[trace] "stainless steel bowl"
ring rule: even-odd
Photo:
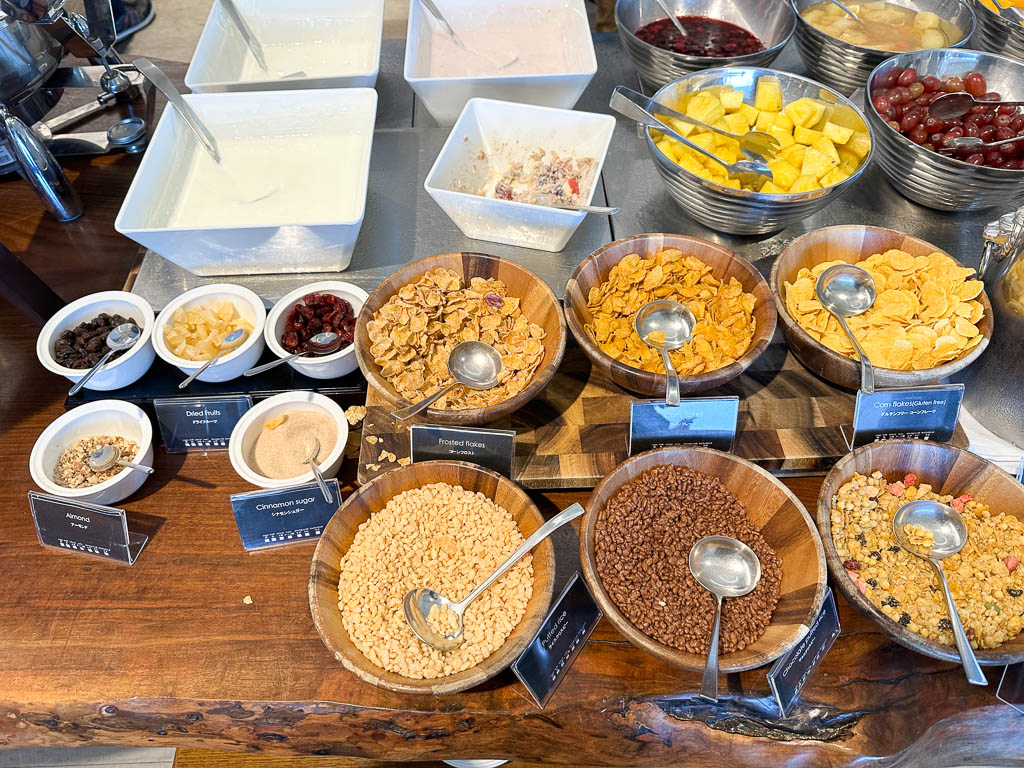
[[[665,0],[665,4],[677,15],[705,16],[733,23],[748,30],[760,39],[765,46],[765,50],[757,53],[729,58],[688,56],[660,49],[641,40],[634,34],[637,29],[653,21],[666,17],[656,0],[616,0],[615,16],[621,41],[633,62],[644,85],[653,90],[695,71],[726,66],[767,66],[775,59],[792,36],[796,23],[795,12],[784,0]]]
[[[889,126],[875,110],[867,97],[865,107],[880,168],[892,186],[909,199],[931,208],[952,211],[978,210],[1004,203],[1024,193],[1024,171],[976,166],[924,149]],[[976,70],[985,76],[989,89],[1000,92],[1004,98],[1024,100],[1024,64],[1013,59],[984,52],[956,49],[942,49],[906,53],[892,57],[876,68],[869,78],[869,96],[873,84],[892,68],[915,68],[921,76],[931,75],[941,78]]]
[[[775,195],[730,188],[702,178],[680,167],[664,155],[656,146],[648,131],[643,131],[644,137],[657,169],[672,196],[692,218],[715,230],[736,234],[761,234],[776,231],[807,217],[834,200],[858,179],[871,160],[874,144],[858,170],[845,181],[825,189],[802,193]],[[753,103],[754,91],[758,78],[769,74],[780,81],[784,105],[804,96],[820,99],[835,105],[837,113],[834,117],[858,130],[871,131],[862,112],[842,94],[806,78],[774,70],[750,67],[726,67],[691,74],[665,86],[654,95],[656,100],[671,106],[685,93],[717,85],[727,85],[743,92],[746,103]]]
[[[976,48],[993,53],[1006,55],[1024,61],[1024,25],[1002,17],[976,0],[974,0],[974,9],[977,20],[975,36],[971,44]]]
[[[858,88],[864,86],[872,70],[891,56],[893,52],[874,49],[848,43],[819,31],[803,19],[801,13],[822,0],[788,0],[792,3],[796,17],[796,41],[799,52],[812,77],[848,95]],[[962,39],[951,47],[956,48],[965,46],[975,28],[975,12],[967,0],[888,0],[895,4],[921,11],[930,11],[956,26],[964,33]]]

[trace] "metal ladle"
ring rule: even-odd
[[[452,651],[464,643],[464,613],[470,604],[524,555],[559,528],[585,513],[585,509],[578,503],[574,503],[539,528],[489,576],[462,600],[456,603],[430,589],[422,588],[414,589],[407,593],[403,601],[404,617],[409,626],[421,641],[432,647],[442,651]],[[439,612],[449,612],[458,618],[457,629],[443,635],[434,629],[428,621],[431,611],[435,606]]]
[[[960,514],[952,506],[933,500],[918,500],[902,505],[893,517],[893,533],[900,545],[910,553],[929,562],[938,576],[946,601],[957,649],[969,683],[985,686],[988,682],[972,649],[961,622],[940,561],[959,552],[967,542],[968,534],[966,526]],[[919,526],[934,535],[934,542],[931,547],[912,543],[904,526]]]
[[[680,35],[684,39],[688,37],[688,33],[682,25],[675,13],[670,10],[665,0],[656,0],[656,2],[661,9],[666,15],[675,27]]]
[[[828,0],[833,4],[838,7],[848,16],[863,27],[864,25],[863,21],[852,10],[839,0]]]
[[[987,101],[977,99],[968,92],[954,92],[940,96],[928,105],[928,115],[941,120],[946,120],[964,115],[974,106],[996,107],[1003,106],[1024,106],[1024,102],[1016,101]]]
[[[233,0],[219,0],[227,15],[236,27],[260,68],[269,75],[271,74],[265,58],[262,46],[255,34],[242,15]],[[305,77],[306,73],[300,70],[280,77],[283,79]]]
[[[716,535],[702,538],[693,545],[688,556],[688,566],[696,581],[716,596],[716,611],[706,665],[703,675],[700,696],[711,701],[718,701],[718,653],[722,602],[725,597],[735,598],[748,594],[756,587],[761,577],[761,565],[759,559],[750,547],[734,538]]]
[[[392,416],[398,420],[405,421],[425,409],[457,385],[462,385],[478,390],[492,389],[496,385],[503,370],[503,364],[497,351],[489,345],[479,341],[466,341],[458,344],[452,349],[448,361],[448,370],[454,380],[426,398],[410,406],[393,412]]]
[[[102,472],[119,465],[134,470],[151,474],[155,471],[152,467],[121,460],[122,453],[119,447],[107,444],[94,451],[88,459],[88,467],[95,472]]]
[[[644,343],[660,352],[666,372],[666,405],[674,407],[680,405],[680,392],[678,375],[670,359],[669,351],[680,347],[689,342],[692,337],[696,321],[692,312],[683,303],[662,299],[652,301],[642,306],[634,317],[634,328],[637,334]],[[653,334],[663,334],[660,338],[651,339]]]
[[[505,69],[519,59],[518,54],[509,59],[496,59],[486,54],[469,48],[463,41],[445,17],[433,0],[420,0],[422,4],[430,14],[439,24],[452,41],[456,45],[471,54],[487,60],[499,70]]]
[[[333,497],[328,488],[321,472],[315,460],[320,449],[320,442],[314,435],[312,438],[313,446],[311,451],[304,461],[311,469],[325,501],[330,504],[334,503]]]
[[[69,390],[69,397],[77,394],[95,374],[99,372],[116,352],[132,347],[141,338],[141,329],[135,323],[124,323],[113,328],[106,338],[106,344],[109,349],[91,369],[77,382]]]
[[[848,264],[839,264],[828,268],[819,275],[815,285],[816,296],[825,309],[836,317],[850,340],[860,359],[861,373],[861,390],[866,394],[873,394],[875,390],[873,368],[871,362],[847,324],[846,318],[864,313],[873,305],[876,295],[876,289],[871,275],[863,268]]]
[[[204,371],[218,360],[221,356],[227,352],[244,337],[246,331],[241,328],[237,328],[225,337],[221,343],[219,351],[214,355],[199,368],[187,377],[184,381],[179,384],[179,389],[184,389]]]
[[[341,340],[339,334],[332,332],[321,332],[309,338],[307,342],[313,349],[297,352],[270,362],[250,369],[244,372],[244,376],[249,377],[259,374],[276,367],[290,360],[307,356],[323,356],[331,354],[341,348]]]

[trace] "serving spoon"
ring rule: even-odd
[[[974,685],[987,685],[988,681],[979,664],[962,625],[940,561],[959,552],[967,542],[968,534],[966,526],[960,514],[952,506],[933,500],[917,500],[902,505],[893,517],[893,533],[900,545],[910,553],[929,562],[937,575],[944,594],[957,648],[968,682]],[[930,547],[910,542],[910,534],[905,530],[907,526],[923,528],[932,534],[934,542]]]
[[[969,137],[965,136],[951,139],[946,139],[940,149],[973,149],[984,150],[1015,142],[1024,140],[1024,136],[1017,136],[1010,138],[987,143],[978,137]]]
[[[464,614],[469,605],[523,556],[558,529],[585,513],[585,509],[578,503],[574,503],[540,527],[490,575],[459,602],[453,602],[446,597],[430,589],[416,588],[407,593],[403,600],[403,611],[406,622],[419,639],[428,645],[442,651],[452,651],[464,643]],[[457,618],[457,627],[450,632],[442,633],[432,627],[428,619],[435,606],[439,612],[449,613]]]
[[[422,4],[439,24],[454,44],[471,54],[487,60],[499,70],[505,69],[519,59],[518,54],[509,59],[496,59],[486,54],[469,48],[462,40],[437,6],[432,0],[421,0]]]
[[[928,115],[941,120],[946,120],[964,115],[974,106],[997,107],[1002,106],[1024,106],[1024,102],[1018,101],[987,101],[977,99],[968,92],[954,92],[941,95],[929,104]]]
[[[688,37],[688,33],[682,25],[675,13],[670,10],[665,0],[656,0],[656,2],[661,9],[666,15],[675,27],[679,34],[684,39]]]
[[[672,300],[660,299],[649,302],[641,307],[634,316],[634,329],[642,341],[652,348],[660,351],[667,376],[666,391],[666,405],[672,407],[680,405],[680,391],[678,375],[670,358],[669,351],[681,347],[691,340],[696,322],[694,315],[684,304]]]
[[[329,331],[316,334],[309,338],[306,343],[315,349],[301,351],[250,369],[244,372],[243,376],[250,377],[264,372],[296,358],[310,356],[323,356],[331,354],[341,348],[341,339],[339,334]]]
[[[237,328],[225,337],[221,343],[219,351],[215,354],[200,367],[179,384],[179,389],[185,389],[204,371],[218,360],[221,356],[227,352],[243,338],[246,332],[243,328]]]
[[[320,449],[320,443],[317,437],[312,436],[312,449],[303,462],[309,466],[323,496],[325,501],[330,504],[334,503],[333,497],[328,488],[321,472],[315,460]]]
[[[262,46],[253,31],[240,12],[233,0],[220,0],[222,7],[239,32],[260,68],[268,75],[272,75],[267,64]],[[280,76],[282,79],[306,77],[306,72],[300,70],[292,73]]]
[[[847,6],[839,0],[828,0],[833,4],[841,9],[843,12],[857,23],[863,27],[864,23],[856,13],[855,13]]]
[[[155,471],[152,467],[121,460],[122,453],[120,447],[108,444],[99,448],[91,454],[87,462],[90,469],[95,472],[102,472],[119,465],[134,470],[151,474]]]
[[[876,291],[873,279],[865,269],[849,264],[839,264],[828,268],[819,275],[815,285],[815,293],[822,306],[836,318],[847,335],[859,357],[861,370],[861,390],[866,394],[873,394],[875,390],[873,367],[867,355],[849,327],[846,318],[864,313],[874,304]]]
[[[751,160],[740,160],[734,163],[726,163],[712,153],[695,144],[684,137],[673,128],[652,114],[643,106],[627,96],[627,95],[616,86],[609,103],[611,109],[647,127],[662,132],[691,149],[713,160],[724,168],[728,176],[739,180],[741,184],[755,187],[760,179],[773,180],[772,171],[763,163]]]
[[[458,344],[451,351],[448,361],[448,370],[454,380],[433,394],[414,404],[393,412],[392,416],[401,421],[405,421],[425,409],[453,388],[459,384],[478,390],[490,389],[496,386],[504,367],[500,355],[492,346],[479,341],[466,341]]]
[[[108,350],[92,368],[77,382],[71,388],[68,393],[70,397],[77,394],[95,374],[99,372],[116,352],[132,347],[141,338],[141,329],[135,323],[125,323],[117,326],[109,332],[105,340]]]
[[[718,702],[718,676],[719,672],[718,653],[722,604],[725,597],[735,598],[748,594],[756,587],[761,577],[761,565],[756,553],[741,541],[730,537],[714,535],[702,538],[693,545],[688,556],[688,566],[696,581],[716,596],[716,611],[705,669],[703,674],[700,697],[712,701]]]

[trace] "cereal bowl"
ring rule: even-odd
[[[403,287],[414,282],[426,272],[440,268],[448,269],[458,273],[466,286],[473,277],[500,280],[506,285],[508,297],[519,298],[523,316],[529,321],[538,325],[546,332],[543,339],[544,355],[532,378],[523,390],[503,401],[486,407],[457,410],[429,408],[422,412],[422,420],[434,423],[470,426],[486,424],[511,414],[541,392],[554,375],[563,356],[566,342],[566,329],[560,303],[551,289],[539,276],[519,264],[499,257],[477,253],[457,252],[428,257],[411,263],[385,280],[370,294],[358,316],[355,337],[356,354],[361,368],[369,384],[379,392],[394,410],[411,405],[384,376],[370,351],[371,344],[367,327],[376,312]]]
[[[319,464],[321,472],[325,477],[334,477],[340,469],[348,436],[348,423],[340,406],[328,397],[315,392],[293,391],[273,396],[262,401],[246,412],[233,428],[228,445],[229,460],[238,475],[251,484],[263,488],[280,488],[315,482],[312,469],[291,478],[271,478],[255,470],[249,461],[257,437],[270,421],[288,412],[309,411],[327,415],[335,424],[337,431],[335,446]]]
[[[612,625],[638,648],[670,664],[695,672],[703,671],[706,658],[703,653],[692,653],[663,643],[642,632],[613,600],[603,584],[597,561],[597,524],[609,501],[624,485],[654,468],[669,465],[687,467],[718,479],[741,502],[752,525],[775,552],[781,563],[781,578],[778,601],[766,629],[760,637],[740,650],[719,654],[720,674],[753,669],[767,664],[785,653],[807,634],[822,605],[826,583],[825,559],[821,541],[810,516],[796,496],[778,479],[765,470],[743,459],[710,448],[677,446],[658,449],[639,454],[622,463],[596,486],[587,503],[587,511],[581,523],[580,556],[584,577],[595,599]]]
[[[544,519],[526,493],[510,480],[476,465],[454,461],[429,461],[398,468],[361,487],[345,501],[326,526],[314,552],[309,581],[309,598],[312,617],[322,640],[335,658],[360,678],[379,687],[399,692],[440,695],[469,689],[496,675],[514,661],[532,640],[544,619],[552,598],[555,570],[553,546],[549,538],[533,549],[533,590],[523,617],[502,645],[477,665],[448,676],[428,679],[413,679],[384,669],[370,662],[355,645],[343,623],[339,607],[340,560],[351,546],[360,526],[400,493],[429,484],[443,482],[481,493],[511,513],[524,537],[528,537],[544,524]]]
[[[667,248],[675,248],[710,265],[714,277],[724,281],[733,276],[741,283],[745,292],[753,294],[755,298],[754,317],[756,324],[755,332],[747,351],[735,361],[721,368],[693,375],[679,377],[680,393],[684,396],[720,386],[744,372],[769,345],[776,326],[776,313],[766,281],[750,263],[722,246],[695,237],[667,234],[647,234],[625,238],[603,246],[582,261],[568,279],[565,297],[565,311],[567,324],[575,339],[590,360],[618,385],[629,390],[652,396],[664,396],[667,380],[666,375],[640,369],[619,361],[602,350],[585,327],[593,320],[587,304],[590,290],[604,281],[613,267],[629,254],[638,253],[647,256]]]
[[[77,383],[90,369],[75,369],[58,364],[54,356],[54,346],[61,334],[95,318],[100,313],[117,314],[134,319],[143,331],[138,341],[126,352],[110,362],[85,385],[86,390],[107,391],[119,389],[135,382],[147,372],[154,360],[153,331],[155,320],[153,309],[145,299],[133,293],[122,291],[105,291],[85,296],[65,306],[46,322],[36,340],[36,355],[44,368]]]
[[[233,303],[238,313],[252,324],[253,329],[242,343],[221,357],[198,376],[197,380],[205,382],[223,382],[239,377],[247,370],[257,364],[264,350],[264,339],[263,332],[266,319],[266,310],[260,297],[252,291],[241,286],[226,283],[205,285],[185,292],[167,304],[157,317],[153,337],[153,344],[157,355],[187,375],[197,371],[206,361],[188,360],[172,353],[164,338],[164,332],[176,308],[190,309],[213,301],[227,300]]]
[[[148,473],[125,468],[100,483],[78,488],[68,488],[57,484],[53,479],[54,471],[63,452],[82,439],[102,435],[125,438],[138,444],[138,453],[133,462],[149,466],[153,464],[152,426],[148,416],[138,406],[119,400],[99,400],[71,409],[56,419],[40,434],[30,452],[29,467],[32,479],[44,493],[99,505],[108,505],[120,502],[139,489],[148,477]]]
[[[785,304],[785,282],[792,282],[800,268],[810,268],[825,261],[838,260],[857,263],[872,255],[894,249],[902,250],[916,257],[945,251],[921,239],[889,229],[857,225],[844,225],[815,230],[794,240],[780,253],[772,267],[769,282],[789,348],[801,363],[818,375],[835,384],[855,390],[860,382],[859,362],[833,350],[812,336],[796,321]],[[914,386],[943,379],[965,368],[981,355],[991,338],[993,329],[993,311],[986,293],[982,291],[978,299],[984,307],[984,315],[977,324],[982,340],[959,358],[935,367],[917,370],[903,370],[874,366],[875,387],[897,387]]]
[[[291,308],[302,302],[303,297],[313,292],[328,293],[348,301],[352,308],[353,315],[357,316],[368,296],[364,290],[350,283],[333,280],[328,280],[305,285],[285,295],[269,311],[264,330],[265,342],[273,354],[281,359],[291,354],[282,346],[281,340]],[[332,379],[346,375],[357,368],[358,362],[355,353],[354,339],[351,344],[329,355],[301,357],[290,359],[287,364],[298,372],[315,379]]]
[[[817,521],[823,540],[829,570],[842,595],[877,625],[886,635],[905,647],[936,659],[960,662],[956,648],[922,636],[885,614],[856,584],[837,551],[833,536],[832,500],[854,474],[869,475],[876,470],[882,472],[886,482],[902,481],[909,473],[915,474],[918,485],[928,482],[938,494],[958,496],[967,493],[989,506],[992,515],[1005,514],[1024,520],[1024,487],[1005,471],[977,455],[950,445],[918,440],[892,440],[868,444],[843,457],[825,477],[818,499]],[[1024,662],[1024,632],[994,648],[974,650],[979,663],[992,666]],[[955,599],[959,602],[968,596],[954,588]],[[945,604],[940,593],[928,591],[925,600],[935,596]],[[995,603],[1000,597],[996,595],[990,599]],[[946,560],[946,569],[954,567]],[[923,570],[930,567],[921,562]],[[888,524],[891,533],[891,519]]]

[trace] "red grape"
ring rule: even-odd
[[[895,86],[899,77],[902,73],[902,69],[898,68],[893,68],[882,74],[878,84],[880,88],[891,88]]]
[[[932,76],[926,76],[921,81],[922,84],[927,92],[938,92],[942,90],[942,83],[939,78]]]
[[[927,142],[929,137],[927,131],[921,126],[919,125],[909,132],[909,138],[914,142],[918,144],[923,144]]]
[[[943,83],[943,89],[948,93],[964,91],[964,78],[957,76],[952,76]]]
[[[973,96],[977,98],[983,95],[987,92],[987,84],[983,75],[977,72],[970,72],[964,79],[965,90]]]
[[[975,165],[983,165],[985,162],[985,158],[983,154],[979,153],[974,153],[965,158],[964,162]]]
[[[898,85],[905,87],[917,81],[917,70],[911,67],[904,70],[897,79]]]
[[[1001,100],[1001,95],[997,92],[987,92],[981,96],[976,98],[983,101],[997,101]]]
[[[900,122],[900,127],[901,131],[906,132],[913,130],[921,123],[921,115],[910,112],[904,115]]]
[[[998,114],[1003,115],[1015,115],[1017,111],[1017,107],[1012,105],[1001,105],[997,107]]]

